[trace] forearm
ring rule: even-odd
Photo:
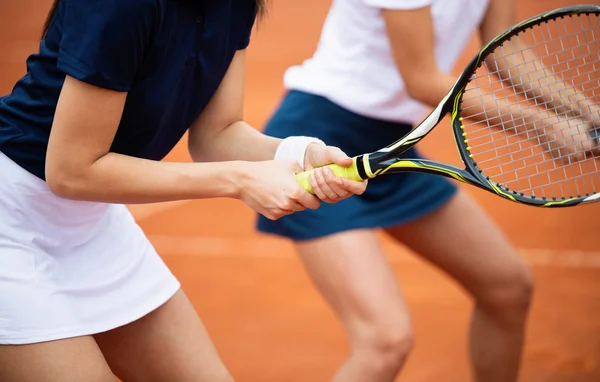
[[[223,129],[213,136],[205,136],[189,141],[189,151],[193,160],[199,162],[205,162],[209,161],[213,162],[237,160],[240,161],[257,161],[272,160],[274,156],[281,139],[268,136],[262,133],[246,123],[242,121],[238,121]]]
[[[548,118],[550,114],[544,110],[540,110],[539,114],[534,113],[517,105],[512,105],[506,100],[484,92],[472,83],[466,90],[463,95],[460,107],[462,116],[473,122],[486,124],[491,127],[508,132],[517,133],[523,133],[527,130],[535,129],[535,126],[541,126],[541,122],[544,118]],[[433,107],[438,105],[455,83],[456,77],[439,72],[438,76],[429,76],[427,82],[422,83],[422,87],[421,94],[417,93],[420,101],[428,104]],[[417,92],[413,89],[413,93]]]
[[[69,199],[125,204],[152,203],[178,200],[223,197],[235,197],[238,191],[236,184],[237,177],[244,175],[236,162],[213,163],[176,163],[147,160],[114,153],[108,153],[81,171],[53,171],[54,176],[47,178],[50,189],[60,196]]]
[[[505,99],[482,91],[478,88],[468,88],[464,95],[460,106],[462,117],[476,123],[481,123],[493,129],[500,130],[508,133],[525,135],[530,138],[539,134],[543,134],[546,125],[556,120],[556,116],[544,109],[539,108],[534,110],[522,107],[518,104],[512,104]]]
[[[600,117],[600,108],[588,100],[584,93],[576,89],[574,85],[568,83],[556,75],[552,67],[548,67],[529,47],[523,45],[519,42],[511,42],[500,48],[501,57],[490,56],[487,62],[490,69],[502,80],[514,88],[515,92],[535,102],[543,108],[553,111],[558,114],[572,113],[588,122],[592,122]]]

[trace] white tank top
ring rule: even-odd
[[[409,97],[394,61],[381,9],[412,9],[430,5],[435,32],[435,54],[438,65],[445,72],[449,73],[485,14],[489,0],[333,0],[323,28],[318,46],[313,56],[300,65],[289,68],[284,75],[284,84],[287,89],[293,89],[323,96],[335,103],[358,114],[378,119],[410,123],[419,122],[430,107]]]

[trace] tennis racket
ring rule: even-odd
[[[439,175],[472,185],[514,202],[543,207],[568,207],[600,200],[600,141],[600,5],[581,5],[562,8],[527,19],[499,35],[474,56],[443,100],[424,120],[401,139],[377,151],[356,156],[351,167],[328,165],[336,176],[357,180],[366,180],[386,174],[405,172],[421,172]],[[419,142],[448,115],[464,168],[429,160],[404,158],[399,155]],[[313,193],[309,180],[310,170],[295,175],[302,188]]]

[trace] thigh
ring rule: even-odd
[[[362,339],[359,337],[372,335],[373,329],[391,333],[397,333],[402,330],[409,330],[410,322],[404,300],[394,274],[385,257],[374,233],[370,230],[352,230],[323,237],[318,239],[296,243],[296,247],[307,270],[314,283],[339,316],[347,328],[352,339]]]
[[[25,345],[0,345],[0,381],[7,382],[79,382],[83,381],[90,382],[115,382],[116,379],[93,338],[86,336],[68,339]]]
[[[388,232],[424,258],[440,268],[451,276],[477,298],[486,298],[488,293],[494,293],[515,285],[522,287],[523,281],[530,277],[528,265],[520,256],[508,239],[486,213],[461,190],[442,207],[430,214],[403,226],[389,229]]]
[[[172,381],[183,382],[211,382],[232,381],[196,312],[181,289],[165,304],[153,312],[134,322],[124,326],[95,336],[96,341],[114,372],[125,382],[168,382]]]

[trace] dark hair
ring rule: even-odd
[[[265,16],[268,6],[267,8],[267,4],[268,0],[256,0],[256,4],[258,13],[258,17],[261,18],[264,16]]]
[[[45,37],[48,30],[57,12],[58,4],[59,0],[54,0],[54,1],[48,14],[45,21],[42,32],[42,39]]]
[[[42,32],[42,38],[44,38],[57,12],[58,4],[59,0],[54,0],[54,1],[48,14],[45,21]],[[266,7],[267,0],[255,0],[257,7],[258,17],[261,18],[265,15],[267,6]]]

